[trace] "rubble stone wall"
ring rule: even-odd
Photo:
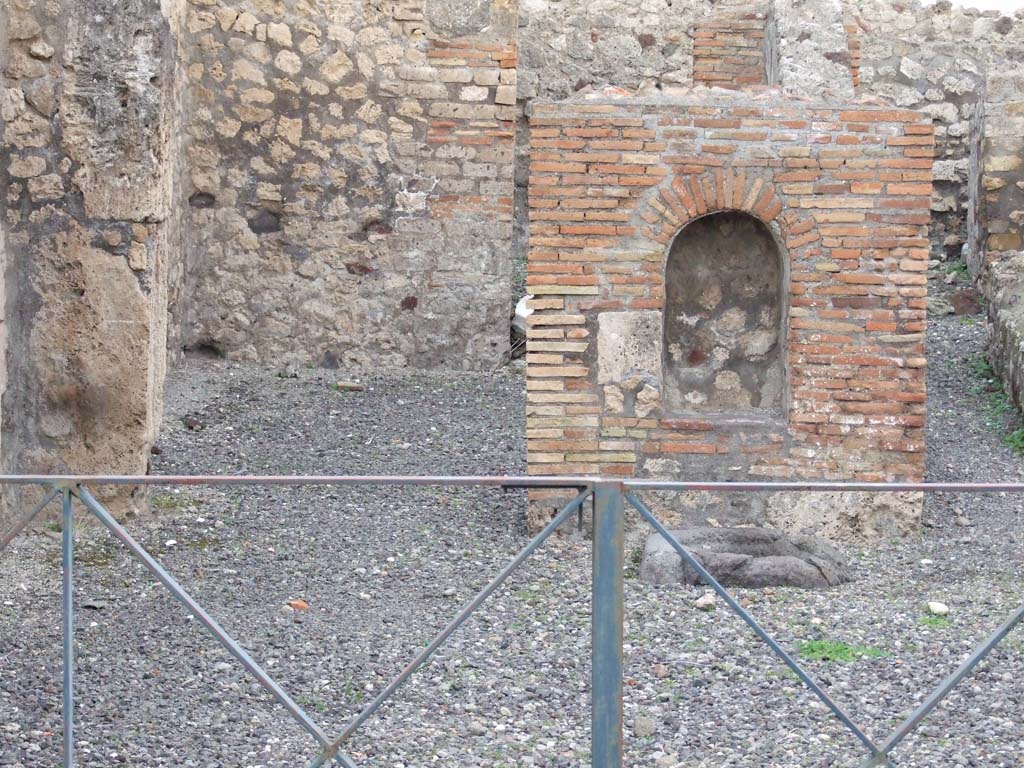
[[[642,475],[676,479],[789,479],[920,480],[924,466],[924,341],[933,130],[929,118],[913,111],[861,105],[841,108],[786,101],[769,92],[757,98],[696,89],[691,93],[662,93],[634,99],[593,96],[555,104],[536,104],[532,121],[531,242],[528,283],[534,310],[528,332],[528,452],[530,473],[542,474]],[[782,324],[787,342],[784,413],[777,416],[728,407],[712,415],[666,402],[661,340],[666,308],[666,257],[678,232],[690,222],[720,211],[739,211],[761,220],[785,250],[789,271],[788,310]],[[853,516],[837,511],[799,522],[838,535],[865,534]],[[787,503],[769,504],[747,515],[786,523]],[[900,506],[904,529],[913,529],[921,507],[917,501]]]
[[[974,261],[981,265],[999,261],[1005,253],[1024,250],[1024,69],[995,74],[989,78],[985,101],[981,107],[983,114],[975,147],[978,154],[975,166],[978,177],[975,209],[977,216],[977,245],[983,257]]]
[[[666,264],[662,352],[663,391],[666,407],[671,410],[716,413],[780,414],[783,406],[783,357],[784,337],[781,332],[785,303],[784,285],[786,269],[771,231],[753,216],[728,210],[699,218],[685,226],[673,241]]]
[[[515,12],[505,1],[467,3],[365,3],[245,2],[234,4],[194,0],[188,16],[190,109],[188,244],[183,330],[185,346],[212,348],[233,358],[338,365],[494,368],[508,348],[516,79]]]
[[[1024,19],[992,11],[984,12],[942,1],[926,8],[917,3],[894,3],[887,0],[861,0],[847,2],[847,20],[857,27],[862,59],[860,92],[880,95],[898,106],[920,110],[930,115],[936,128],[935,182],[930,230],[933,258],[958,260],[967,235],[967,222],[971,207],[969,166],[971,123],[984,98],[986,78],[1024,63]]]
[[[1021,271],[1024,266],[1024,68],[992,75],[988,80],[982,118],[978,123],[971,166],[976,200],[971,228],[969,265],[978,280],[986,299],[991,330],[987,355],[1003,382],[1005,391],[1019,405],[1024,405],[1024,285]]]
[[[7,296],[8,290],[8,262],[6,244],[6,216],[0,216],[0,472],[4,469],[4,427],[2,401],[7,388],[8,372],[7,349],[9,320],[7,312],[8,304]],[[3,105],[7,103],[6,93],[4,89],[0,94],[0,147],[3,147],[3,137],[5,133],[6,111]],[[7,24],[7,8],[5,4],[0,6],[0,41],[8,41]],[[8,44],[0,47],[0,73],[6,69]],[[3,503],[0,503],[0,522],[4,519]]]

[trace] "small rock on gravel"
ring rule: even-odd
[[[716,598],[714,592],[707,592],[695,601],[694,601],[693,606],[699,610],[704,611],[710,611],[714,609]]]

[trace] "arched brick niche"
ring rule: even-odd
[[[528,461],[531,474],[594,474],[694,480],[920,480],[924,464],[924,342],[933,130],[927,115],[871,105],[841,106],[787,101],[777,94],[749,95],[699,91],[634,98],[589,98],[549,105],[535,103],[531,123],[529,292],[534,294],[528,337]],[[764,523],[831,536],[875,537],[884,528],[912,531],[920,514],[919,499],[812,498],[779,493],[716,506],[704,497],[674,511],[690,522]],[[535,491],[530,521],[534,528],[549,518],[539,501],[559,494]]]
[[[785,270],[780,248],[769,228],[757,218],[743,211],[727,210],[698,217],[680,230],[669,248],[665,271],[665,306],[662,325],[662,380],[664,409],[669,413],[742,414],[782,417],[784,404]]]

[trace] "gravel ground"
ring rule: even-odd
[[[130,521],[130,529],[333,735],[525,542],[522,493],[476,490],[233,488],[158,492],[156,518]],[[513,368],[491,375],[368,375],[365,392],[334,392],[335,372],[307,370],[290,380],[258,368],[194,359],[173,375],[155,473],[523,473],[523,384]],[[842,642],[865,655],[847,663],[807,660],[808,668],[868,732],[880,738],[1020,602],[1024,572],[1022,499],[992,495],[929,500],[922,539],[848,551],[857,581],[830,591],[740,590],[738,595],[787,649],[818,639]],[[359,766],[581,766],[589,764],[589,546],[571,534],[549,542],[349,744]],[[80,766],[302,766],[316,753],[312,741],[104,532],[89,528],[78,535],[78,742]],[[856,743],[723,605],[707,613],[692,607],[703,589],[643,585],[631,571],[627,580],[626,765],[666,768],[858,766],[862,755]],[[60,761],[59,546],[49,531],[24,536],[0,560],[0,766],[51,768]],[[930,330],[929,480],[1020,480],[1024,463],[1002,440],[1016,425],[978,372],[985,327],[976,319],[936,319]],[[896,753],[898,766],[1024,766],[1024,634],[1021,628]],[[949,621],[929,621],[923,606],[931,599],[950,605]],[[185,416],[201,423],[198,432],[184,426]]]

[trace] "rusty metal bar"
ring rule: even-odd
[[[592,491],[588,488],[581,492],[559,512],[545,528],[524,547],[516,557],[461,610],[458,614],[398,675],[389,685],[385,688],[352,720],[339,737],[329,744],[321,754],[310,763],[308,768],[317,768],[333,757],[342,744],[349,739],[410,676],[431,657],[434,653],[472,614],[482,603],[516,571],[576,510]]]
[[[25,528],[45,509],[54,498],[61,494],[61,489],[55,488],[38,504],[30,512],[30,513],[17,522],[14,526],[0,541],[0,553],[21,533],[21,531]]]
[[[873,492],[1024,492],[1024,483],[925,483],[903,482],[891,483],[795,481],[777,482],[760,481],[742,482],[661,481],[641,479],[623,480],[593,476],[386,476],[302,475],[287,476],[233,475],[202,475],[192,476],[170,475],[0,475],[0,485],[37,485],[65,487],[108,485],[167,486],[428,486],[528,488],[577,488],[590,487],[600,482],[619,482],[626,492],[645,490],[671,491],[751,492],[805,491],[810,492],[844,491]]]
[[[877,483],[846,481],[786,481],[782,482],[754,481],[705,482],[693,481],[663,481],[641,479],[623,481],[623,485],[629,492],[642,490],[665,491],[753,492],[799,491],[814,492],[848,491],[855,492],[1024,492],[1024,483],[961,483],[941,482],[935,483],[913,482]]]
[[[593,527],[592,573],[592,659],[591,682],[592,707],[591,712],[591,768],[621,768],[622,764],[624,561],[624,504],[621,485],[617,483],[598,484],[594,489],[595,505]]]
[[[63,487],[110,485],[161,486],[431,486],[517,488],[589,488],[597,478],[591,477],[533,476],[395,476],[291,475],[287,476],[225,475],[185,476],[175,475],[0,475],[0,485],[55,485]]]

